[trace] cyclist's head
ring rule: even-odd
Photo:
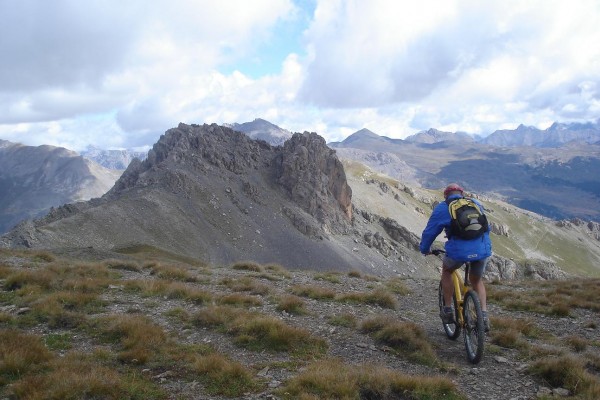
[[[464,189],[459,185],[455,183],[451,183],[445,188],[444,193],[444,198],[447,199],[449,195],[454,194],[458,194],[463,195]]]

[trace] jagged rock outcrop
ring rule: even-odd
[[[343,166],[335,154],[335,151],[328,148],[324,139],[315,133],[296,133],[284,144],[282,152],[277,157],[275,162],[277,182],[286,189],[295,203],[301,206],[304,210],[335,231],[344,231],[352,217],[352,191],[347,182]]]
[[[400,225],[396,220],[389,218],[384,218],[381,222],[386,232],[390,237],[404,246],[412,249],[418,251],[419,247],[420,240],[415,234],[411,232],[406,228]]]
[[[565,279],[569,276],[563,271],[553,262],[540,260],[528,260],[521,264],[516,263],[514,260],[501,257],[497,255],[493,255],[490,259],[487,266],[485,274],[485,278],[490,281],[499,280],[513,280],[517,279],[540,280],[538,281],[549,280]]]
[[[499,255],[493,255],[490,259],[486,268],[485,277],[486,279],[491,281],[498,280],[513,280],[519,278],[518,268],[517,264],[513,260],[498,256]]]
[[[491,232],[497,235],[508,237],[509,237],[510,232],[510,228],[506,225],[494,222],[495,221],[489,221],[489,224]]]
[[[567,278],[567,274],[559,268],[553,262],[540,260],[527,260],[523,268],[523,277],[526,278],[536,280],[550,280],[563,279]]]

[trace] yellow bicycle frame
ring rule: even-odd
[[[469,289],[469,284],[467,280],[467,276],[466,275],[464,283],[459,273],[460,267],[452,272],[452,278],[454,290],[454,294],[456,298],[457,308],[458,322],[460,326],[464,326],[463,306],[464,300],[464,296]]]

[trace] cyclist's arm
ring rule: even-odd
[[[420,245],[420,252],[426,255],[430,253],[430,248],[433,242],[449,223],[449,214],[445,203],[435,207],[422,234],[422,237]]]

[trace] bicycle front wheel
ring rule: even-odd
[[[480,361],[483,355],[485,337],[484,328],[483,315],[479,298],[476,292],[470,289],[465,295],[463,307],[464,323],[464,341],[468,359],[471,363],[476,364]]]
[[[459,319],[458,310],[459,310],[457,302],[456,295],[453,295],[453,301],[455,313],[455,319],[454,317],[455,322],[448,324],[442,323],[445,332],[448,338],[455,340],[460,336],[461,330],[460,324],[458,323]],[[438,296],[440,312],[442,311],[444,304],[443,292],[441,282],[440,282],[438,290]]]

